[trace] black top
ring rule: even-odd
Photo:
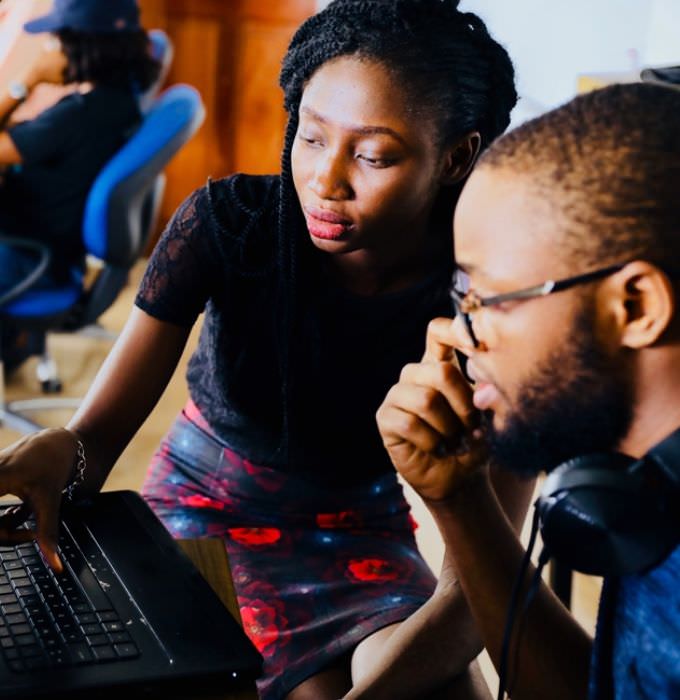
[[[406,291],[374,297],[354,296],[321,276],[306,297],[302,332],[296,332],[292,416],[289,424],[288,455],[281,448],[282,417],[281,376],[276,345],[279,283],[274,252],[279,183],[277,176],[236,176],[213,183],[193,193],[179,208],[154,251],[136,299],[137,306],[158,319],[190,327],[205,307],[206,313],[198,347],[190,361],[187,375],[191,397],[217,434],[238,453],[258,464],[300,473],[328,485],[362,484],[392,469],[377,429],[374,414],[406,363],[419,360],[423,353],[427,322],[436,316],[453,314],[448,292],[452,263],[445,260],[435,275]]]
[[[22,158],[22,164],[10,168],[0,189],[0,230],[8,234],[24,236],[45,242],[52,248],[54,257],[53,271],[57,272],[80,260],[84,253],[81,227],[87,194],[98,173],[123,143],[141,117],[133,92],[107,86],[97,86],[86,94],[75,93],[67,96],[32,120],[19,123],[7,130]]]

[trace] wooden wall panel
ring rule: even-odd
[[[267,173],[278,171],[285,119],[278,79],[281,59],[297,26],[315,11],[315,0],[149,0],[140,0],[144,27],[164,29],[174,42],[175,55],[167,83],[185,82],[195,86],[201,93],[207,112],[203,127],[167,168],[168,183],[160,220],[166,221],[181,201],[195,188],[204,184],[208,176],[216,178],[235,172]]]

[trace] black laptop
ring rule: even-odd
[[[56,576],[46,565],[35,543],[0,548],[0,697],[75,696],[102,697],[105,689],[150,695],[186,688],[232,688],[259,675],[262,659],[226,608],[139,495],[129,491],[101,492],[89,501],[63,508],[59,546],[65,573]]]

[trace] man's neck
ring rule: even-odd
[[[670,358],[676,361],[654,363],[643,370],[639,379],[633,420],[630,430],[619,446],[619,450],[638,459],[680,426],[680,359]]]

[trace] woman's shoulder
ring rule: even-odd
[[[199,191],[195,192],[194,196],[201,198],[202,204],[210,209],[212,214],[227,230],[240,227],[239,225],[254,218],[276,211],[278,202],[279,177],[275,175],[248,175],[239,173],[217,180],[209,179],[206,185]]]
[[[201,240],[216,252],[223,261],[240,261],[239,267],[258,269],[271,263],[277,218],[279,178],[273,175],[250,175],[236,174],[217,180],[209,179],[205,185],[193,191],[178,208],[169,227],[175,235],[185,239]]]

